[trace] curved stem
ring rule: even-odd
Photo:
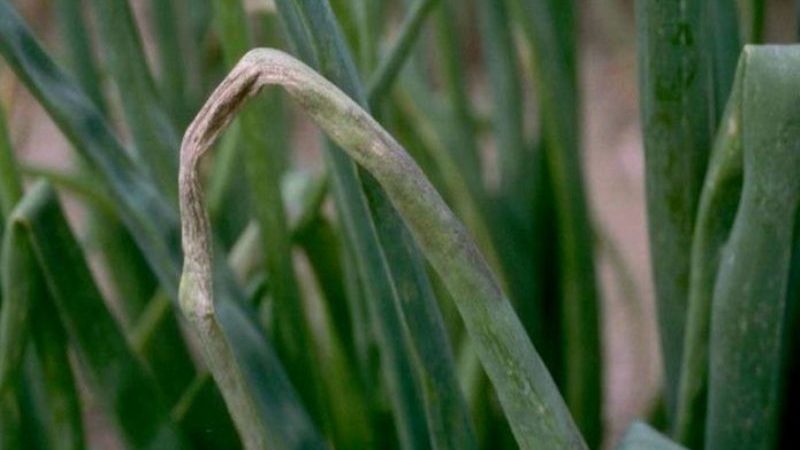
[[[305,109],[322,129],[358,163],[373,175],[382,186],[410,229],[429,261],[442,278],[455,300],[483,364],[493,383],[521,448],[586,448],[584,443],[555,385],[484,259],[463,226],[406,151],[365,111],[336,87],[299,61],[280,51],[269,49],[256,49],[245,55],[212,95],[187,131],[182,144],[179,184],[184,253],[185,257],[181,291],[181,305],[206,344],[206,357],[223,359],[225,354],[214,354],[212,350],[219,347],[218,336],[212,336],[215,320],[212,290],[210,231],[199,180],[199,162],[245,101],[267,85],[280,85]],[[225,392],[226,400],[241,402],[240,392]],[[214,372],[214,367],[225,368],[221,361],[208,361]],[[238,424],[242,411],[234,409],[233,413]]]

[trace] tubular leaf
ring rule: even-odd
[[[795,307],[787,302],[796,295],[787,291],[790,281],[793,239],[800,199],[800,147],[798,137],[800,120],[796,106],[800,100],[800,83],[796,69],[800,63],[800,47],[749,46],[744,49],[740,65],[741,89],[740,95],[741,139],[744,171],[741,198],[728,241],[722,253],[713,297],[710,331],[709,391],[705,443],[708,449],[772,449],[778,442],[785,389],[790,330],[798,325],[788,312]]]
[[[280,84],[343,149],[379,181],[434,268],[443,279],[457,304],[486,369],[495,386],[521,448],[585,448],[584,444],[553,382],[482,256],[464,228],[407,153],[362,109],[339,89],[294,58],[276,50],[260,49],[248,53],[216,90],[187,131],[181,151],[180,193],[185,258],[181,305],[201,333],[207,332],[215,321],[211,264],[210,231],[199,182],[198,166],[201,159],[247,98],[254,95],[265,85]]]
[[[185,442],[170,419],[163,398],[154,381],[132,353],[117,325],[107,309],[96,287],[82,254],[65,220],[51,188],[46,183],[39,183],[32,188],[15,210],[10,221],[24,231],[32,252],[41,270],[64,327],[106,409],[126,441],[133,448],[185,448]]]
[[[703,179],[707,164],[714,124],[709,113],[711,95],[703,39],[706,33],[703,28],[704,2],[640,0],[637,6],[640,109],[644,140],[649,236],[661,346],[664,362],[667,411],[672,418],[676,407],[677,389],[681,361],[688,299],[691,241]]]
[[[0,2],[0,52],[12,68],[87,162],[94,167],[115,203],[119,216],[134,238],[166,293],[173,299],[177,299],[180,268],[179,230],[177,213],[155,187],[155,183],[132,162],[96,108],[53,62],[34,38],[18,14],[8,2],[4,0]],[[220,293],[235,307],[240,307],[242,296],[225,263],[216,264]],[[261,405],[277,405],[302,409],[301,405],[293,403],[294,396],[281,385],[285,390],[274,390],[288,395],[280,401],[263,401]],[[256,348],[268,346],[267,342],[242,339],[230,344]],[[250,318],[230,324],[220,323],[224,329],[246,326],[258,327]],[[258,389],[252,388],[253,396],[267,395]],[[275,367],[271,370],[283,371],[282,367]],[[269,380],[262,373],[260,378]],[[254,373],[251,379],[260,376]]]

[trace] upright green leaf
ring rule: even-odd
[[[374,73],[370,78],[367,88],[369,101],[373,109],[377,106],[373,103],[378,99],[385,98],[399,72],[407,58],[411,49],[419,37],[421,28],[426,18],[440,0],[416,0],[411,6],[408,14],[401,25],[396,41],[388,52],[387,56],[382,59]],[[364,39],[369,39],[365,35]],[[369,20],[365,17],[364,21]]]
[[[30,378],[33,373],[40,373],[41,389],[38,402],[42,404],[44,420],[45,438],[50,448],[57,450],[80,450],[85,448],[84,435],[84,427],[77,383],[72,368],[68,353],[69,340],[50,296],[42,283],[42,297],[33,299],[31,315],[37,319],[31,322],[31,332],[38,359],[28,358],[28,370],[26,375]],[[36,276],[36,281],[41,282],[42,278],[39,268],[35,266],[35,271],[29,272],[28,277]]]
[[[711,79],[713,88],[714,101],[713,103],[715,120],[719,123],[733,86],[737,63],[742,46],[739,30],[739,24],[735,0],[714,0],[709,2],[707,7],[708,23],[707,31],[708,51],[710,55],[710,63],[712,67]]]
[[[5,117],[4,108],[0,104],[0,217],[7,218],[16,203],[22,196],[22,186],[19,173],[15,159]]]
[[[602,438],[602,377],[600,321],[600,309],[593,253],[593,236],[590,224],[590,214],[585,192],[581,159],[579,104],[575,33],[574,2],[567,0],[516,0],[517,14],[532,50],[538,99],[542,116],[542,130],[547,168],[551,177],[555,211],[557,219],[561,324],[564,333],[563,364],[563,387],[565,398],[590,447],[599,446]]]
[[[0,321],[0,400],[3,404],[0,422],[0,434],[8,435],[8,441],[3,440],[0,448],[10,448],[18,429],[25,426],[26,421],[42,420],[44,432],[38,438],[57,450],[74,450],[83,448],[83,428],[76,386],[70,368],[63,328],[49,303],[41,274],[22,228],[10,221],[0,246]],[[0,172],[4,179],[0,187],[0,211],[3,217],[12,217],[13,208],[22,197],[22,185],[18,175],[19,171],[10,143],[2,108],[0,106]],[[32,385],[45,385],[41,397],[45,407],[39,408],[32,399],[19,405],[14,397],[25,399],[26,393],[10,393],[9,389],[19,386],[26,388]],[[33,335],[39,361],[29,358],[29,370],[23,371],[29,334]],[[26,418],[20,421],[14,409],[19,406]],[[26,379],[18,380],[21,371]],[[31,314],[37,320],[30,320]]]
[[[666,437],[662,435],[646,424],[638,421],[629,426],[616,450],[686,450],[682,446],[671,441]]]
[[[65,42],[65,47],[69,60],[69,65],[81,87],[102,113],[108,114],[109,110],[102,89],[103,84],[94,54],[85,20],[83,14],[83,0],[57,0],[55,4],[60,34]]]
[[[266,273],[270,281],[270,291],[275,303],[275,337],[278,352],[312,413],[320,417],[320,378],[314,362],[315,356],[311,343],[310,328],[303,311],[301,298],[294,271],[290,236],[280,187],[281,173],[280,157],[283,150],[274,147],[271,135],[281,133],[269,119],[268,107],[274,107],[276,93],[271,93],[272,104],[259,101],[243,112],[240,121],[245,172],[247,177],[256,219],[260,228],[264,252]],[[242,0],[215,0],[215,12],[223,40],[223,48],[226,64],[230,68],[251,46],[246,14]]]
[[[94,167],[118,208],[117,212],[142,251],[165,291],[173,300],[177,300],[180,265],[179,232],[176,211],[159,192],[151,178],[134,165],[96,108],[53,62],[33,37],[21,18],[7,0],[0,2],[0,52],[12,68],[87,162]],[[215,264],[219,292],[237,307],[242,297],[224,261]],[[248,318],[248,322],[220,323],[225,328],[257,325]],[[270,344],[261,340],[253,342],[238,340],[237,345],[266,346]],[[293,397],[289,397],[289,402],[260,402],[261,405],[287,406]],[[253,389],[254,396],[264,394],[257,389]],[[273,370],[281,371],[283,367],[274,367]],[[297,409],[302,406],[293,404]],[[288,394],[285,390],[276,390]]]
[[[658,323],[665,370],[666,404],[671,415],[675,410],[688,298],[691,242],[700,193],[708,159],[714,125],[708,110],[712,101],[704,48],[704,2],[640,0],[637,4],[640,104],[644,140],[648,219],[652,267],[656,291]]]
[[[741,79],[740,107],[742,118],[741,139],[744,174],[740,204],[725,248],[722,254],[712,302],[708,409],[705,440],[708,449],[772,449],[778,442],[785,389],[789,330],[799,325],[790,320],[788,300],[797,296],[788,291],[791,271],[792,246],[800,202],[800,119],[796,106],[800,100],[800,78],[796,75],[800,62],[800,46],[747,46],[743,52],[739,75]]]
[[[442,0],[438,6],[437,15],[437,41],[440,58],[444,89],[445,94],[448,100],[446,107],[453,134],[448,138],[452,139],[453,144],[449,149],[452,153],[453,159],[458,165],[467,184],[473,192],[478,192],[483,184],[482,165],[478,148],[475,121],[467,89],[467,81],[464,75],[465,71],[458,33],[457,20],[460,2],[456,2],[452,0]]]
[[[63,216],[52,189],[44,183],[39,183],[31,189],[12,215],[11,223],[23,232],[41,270],[59,315],[84,367],[105,408],[127,443],[133,448],[185,448],[183,438],[171,421],[163,397],[151,377],[131,351],[96,287],[82,254]]]
[[[160,191],[167,193],[167,198],[174,199],[175,193],[177,165],[176,150],[178,146],[178,137],[164,109],[151,74],[130,6],[127,0],[91,0],[100,37],[106,43],[103,47],[109,68],[119,92],[127,124],[130,128],[139,160],[156,181]]]
[[[171,123],[181,128],[190,120],[191,94],[190,72],[191,64],[189,60],[194,54],[186,47],[195,46],[194,42],[186,42],[189,23],[180,12],[185,5],[177,0],[150,0],[150,7],[154,36],[157,43],[159,70],[159,92],[171,116]]]
[[[742,149],[741,134],[743,127],[741,105],[741,91],[743,71],[740,70],[726,113],[721,122],[720,130],[716,139],[701,197],[692,245],[691,274],[686,328],[673,435],[677,441],[691,448],[703,448],[708,386],[709,341],[712,299],[717,274],[724,247],[728,239],[741,194],[742,180]]]
[[[383,375],[388,387],[396,428],[403,449],[429,448],[429,441],[422,401],[421,386],[414,370],[411,349],[406,338],[399,306],[400,301],[392,272],[384,253],[363,190],[381,190],[370,174],[359,173],[350,158],[342,151],[330,145],[326,145],[325,159],[330,169],[333,192],[347,242],[351,245],[360,277],[364,284],[366,305],[381,352]],[[289,35],[291,41],[311,43],[312,54],[301,54],[302,58],[313,65],[362,104],[366,102],[354,66],[327,1],[314,0],[276,1],[279,12],[287,23],[295,13],[308,27],[298,30],[302,35]],[[394,262],[401,265],[411,260],[405,258]],[[384,216],[376,220],[394,220]],[[393,237],[395,245],[404,245]],[[384,197],[381,202],[388,202]]]

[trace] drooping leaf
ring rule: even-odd
[[[247,54],[215,91],[188,130],[181,153],[181,201],[186,259],[182,284],[182,305],[201,333],[212,329],[214,321],[209,225],[198,177],[198,167],[201,159],[247,98],[257,93],[264,85],[280,84],[342,148],[380,182],[428,259],[447,285],[476,344],[476,349],[497,391],[521,448],[584,448],[585,444],[551,378],[485,261],[464,228],[410,157],[367,113],[335,86],[302,63],[282,52],[260,48]]]

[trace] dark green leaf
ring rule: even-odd
[[[133,448],[185,448],[183,438],[171,421],[163,398],[154,381],[132,352],[106,306],[96,286],[79,247],[74,239],[52,190],[47,184],[39,183],[33,187],[16,209],[12,217],[12,224],[24,233],[42,271],[48,288],[66,330],[106,411],[112,418],[127,443]]]
[[[703,27],[704,2],[664,2],[656,0],[643,0],[638,3],[638,13],[640,106],[644,140],[648,217],[652,267],[656,293],[657,313],[665,371],[666,403],[670,418],[675,411],[689,288],[690,252],[693,228],[709,154],[714,124],[709,113],[712,99],[711,86],[708,82],[707,57],[702,39],[707,34]]]

